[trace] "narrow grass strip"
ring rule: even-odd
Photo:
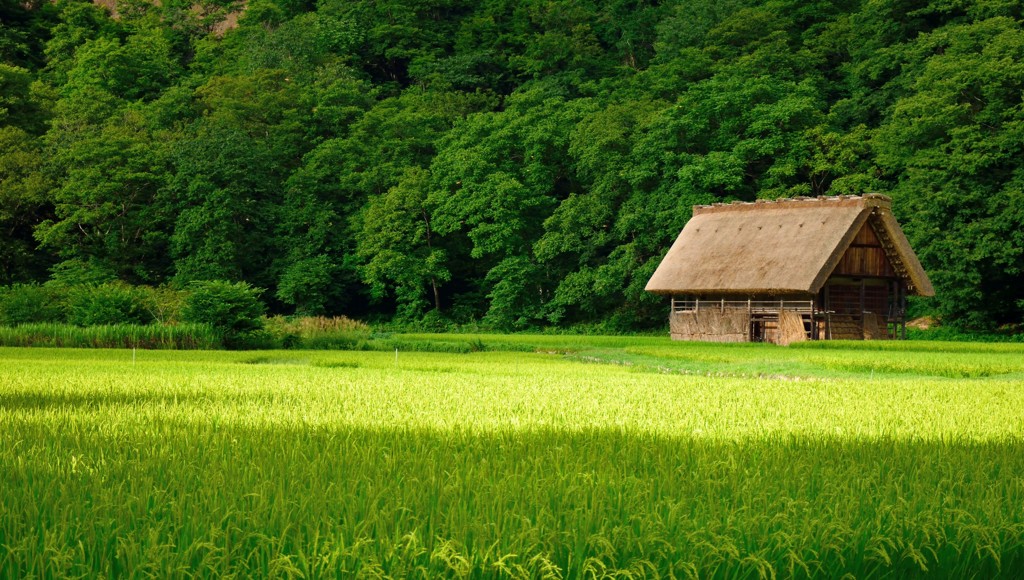
[[[20,325],[13,327],[0,327],[0,346],[23,347],[106,348],[172,349],[176,350],[209,349],[221,348],[221,338],[211,326],[201,324],[163,325],[137,325],[127,324],[78,327],[73,325],[40,323]]]

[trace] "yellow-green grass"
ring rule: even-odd
[[[569,355],[519,352],[419,353],[393,352],[172,352],[103,350],[0,349],[0,576],[348,576],[702,577],[816,576],[899,577],[928,570],[941,576],[1016,577],[1024,567],[1024,389],[1018,376],[1020,353],[972,346],[933,357],[910,346],[871,353],[866,345],[824,348],[680,344],[653,338],[480,337],[484,345],[518,344]]]

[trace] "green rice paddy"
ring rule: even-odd
[[[394,344],[471,345],[474,352],[149,351],[0,348],[0,577],[459,577],[636,578],[907,577],[1019,577],[1024,570],[1024,345],[935,343],[810,343],[794,347],[671,343],[667,338],[403,335]]]

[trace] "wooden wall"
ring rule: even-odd
[[[835,269],[832,275],[863,277],[895,277],[896,275],[880,242],[869,222],[866,221]]]
[[[890,312],[892,303],[898,298],[898,276],[892,266],[869,220],[862,227],[834,271],[824,291],[826,303],[824,307],[831,312],[839,314],[857,314],[868,312],[884,317]]]

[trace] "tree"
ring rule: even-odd
[[[88,87],[96,87],[118,98],[130,101],[141,99],[152,100],[160,94],[177,74],[177,65],[172,54],[170,42],[162,30],[157,28],[148,28],[130,36],[124,43],[113,37],[102,37],[87,41],[74,52],[74,66],[67,72],[67,82],[64,86],[65,94]]]
[[[236,282],[232,283],[220,280],[193,282],[189,287],[182,314],[183,320],[187,322],[209,325],[221,335],[225,348],[242,348],[248,345],[264,326],[263,319],[266,307],[258,298],[263,291],[244,282]]]
[[[617,275],[624,263],[608,269],[608,260],[618,247],[631,241],[617,235],[614,226],[623,204],[635,190],[626,177],[632,164],[631,152],[638,129],[666,103],[651,101],[610,104],[585,116],[572,131],[568,150],[581,191],[565,198],[544,222],[544,233],[534,245],[534,252],[540,262],[560,280],[551,301],[545,306],[547,320],[559,324],[589,321],[604,318],[623,304],[626,278]]]
[[[928,55],[915,82],[913,93],[899,100],[875,139],[879,163],[897,181],[893,191],[895,211],[907,217],[905,229],[936,285],[938,305],[950,320],[972,328],[987,329],[1024,320],[1024,234],[1019,227],[1024,217],[1024,175],[1020,161],[1024,152],[1024,114],[1019,99],[1024,86],[1024,34],[1016,20],[997,17],[981,21],[943,27],[917,40],[921,53]]]
[[[435,231],[449,237],[466,237],[470,243],[469,257],[479,263],[475,276],[491,302],[486,319],[500,327],[522,326],[538,321],[542,315],[542,305],[551,292],[551,283],[532,255],[532,247],[541,234],[544,221],[558,202],[576,190],[577,185],[570,170],[566,153],[570,131],[587,104],[571,105],[547,87],[538,86],[510,97],[503,112],[471,115],[446,137],[431,167],[434,181],[428,202],[434,207],[433,220]]]
[[[0,2],[0,282],[53,279],[68,283],[242,280],[263,288],[272,311],[411,319],[442,307],[449,320],[480,320],[497,328],[604,323],[623,329],[664,324],[663,304],[643,290],[647,279],[696,204],[806,195],[887,193],[941,295],[927,304],[949,322],[987,329],[1024,321],[1021,253],[1021,5],[1003,0],[951,1],[907,0],[477,0],[258,0],[243,7],[238,0],[117,0],[116,12],[84,0]]]
[[[247,280],[271,288],[274,280],[273,266],[278,242],[276,232],[285,180],[305,152],[303,122],[306,112],[299,93],[283,71],[268,70],[249,76],[215,77],[196,90],[194,96],[201,115],[174,148],[174,175],[169,189],[178,212],[171,248],[175,261],[175,281],[182,285],[194,280]]]
[[[399,316],[414,320],[423,314],[426,302],[425,296],[427,288],[435,311],[441,311],[440,283],[451,279],[445,264],[446,252],[439,246],[431,224],[431,209],[428,204],[430,177],[428,171],[417,168],[409,168],[398,183],[382,195],[371,198],[364,214],[362,232],[357,245],[358,256],[365,262],[361,269],[364,281],[370,286],[372,296],[378,299],[390,293],[394,294],[399,305]]]
[[[55,10],[51,3],[38,0],[21,1],[17,0],[0,0],[0,21],[4,25],[0,29],[0,64],[3,64],[34,69],[42,64],[42,48],[48,33],[47,29],[55,15]]]
[[[175,282],[182,284],[197,280],[269,280],[268,268],[272,260],[274,244],[273,234],[280,197],[280,176],[275,174],[273,152],[266,142],[230,125],[205,123],[200,134],[179,144],[175,156],[176,172],[171,184],[175,204],[180,208],[174,227],[171,247],[175,262]]]
[[[45,77],[56,86],[63,86],[67,81],[67,72],[75,66],[75,55],[78,48],[90,40],[113,37],[118,33],[118,24],[109,18],[105,9],[92,3],[69,0],[57,2],[58,22],[50,31],[50,37],[47,41],[44,51],[46,62]]]
[[[46,268],[51,260],[45,253],[38,251],[32,234],[35,224],[48,216],[50,209],[48,194],[50,185],[43,169],[42,145],[38,140],[16,126],[0,127],[0,285],[8,285],[18,282],[27,282],[44,277]]]
[[[41,133],[47,116],[47,112],[40,101],[39,95],[33,93],[32,86],[33,76],[28,70],[18,67],[0,63],[0,126],[10,126],[19,127],[35,134]]]
[[[56,150],[50,165],[59,183],[52,192],[54,219],[43,221],[36,229],[37,240],[70,264],[91,263],[125,281],[136,283],[159,283],[168,275],[169,263],[166,257],[171,214],[162,194],[169,178],[165,151],[149,131],[144,115],[138,110],[129,108],[121,111],[102,125],[71,136],[60,130],[51,131],[50,138]]]

